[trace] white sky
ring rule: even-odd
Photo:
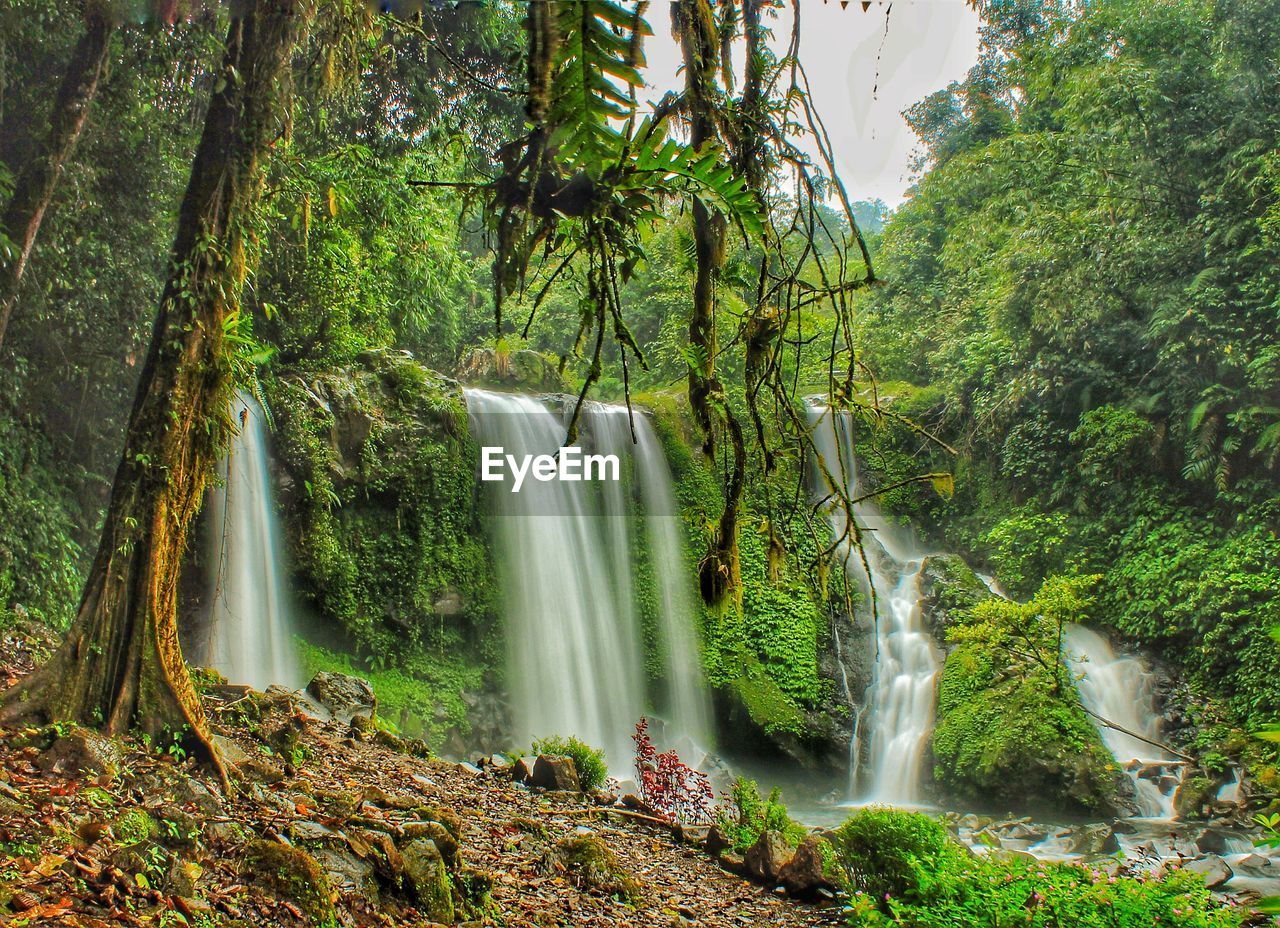
[[[908,106],[963,76],[977,60],[979,15],[963,0],[898,0],[874,3],[865,14],[856,0],[843,10],[837,0],[801,0],[801,57],[813,86],[815,100],[830,135],[841,175],[852,200],[881,198],[892,207],[901,203],[910,181],[909,161],[917,140],[900,115]],[[666,4],[655,3],[647,16],[656,34],[646,42],[648,88],[645,95],[655,102],[665,91],[683,86],[678,46],[672,38]],[[777,48],[790,39],[791,15],[789,8],[771,22]]]

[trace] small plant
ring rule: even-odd
[[[757,782],[739,776],[735,781],[726,802],[722,802],[715,812],[716,822],[729,839],[731,846],[740,853],[753,845],[766,830],[780,832],[790,845],[797,845],[805,836],[805,829],[790,818],[787,807],[782,803],[780,789],[774,788],[766,799],[761,797]]]
[[[589,791],[602,787],[607,779],[608,771],[604,758],[603,751],[591,747],[576,737],[566,737],[552,736],[534,741],[532,748],[535,755],[540,754],[567,756],[573,760],[582,790]]]
[[[712,821],[714,794],[706,774],[683,764],[675,750],[659,754],[649,734],[647,718],[640,718],[633,739],[636,745],[635,765],[641,796],[645,803],[662,817],[686,824],[703,824]]]

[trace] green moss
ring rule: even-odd
[[[608,770],[602,750],[593,748],[576,737],[566,737],[555,736],[536,740],[531,747],[535,755],[544,754],[566,756],[572,760],[579,780],[582,791],[591,791],[603,786],[608,775]]]
[[[300,849],[269,841],[257,840],[250,843],[244,851],[243,872],[245,877],[260,882],[269,888],[276,896],[293,904],[302,912],[305,922],[313,928],[327,928],[336,924],[332,888],[325,872],[313,857]]]
[[[390,720],[411,735],[437,740],[450,728],[468,731],[461,690],[481,686],[486,669],[496,672],[502,663],[498,618],[498,594],[480,517],[474,443],[467,437],[465,405],[458,385],[397,352],[368,352],[349,368],[281,378],[270,389],[280,457],[290,477],[291,491],[285,494],[288,533],[303,592],[324,619],[338,624],[344,634],[343,648],[359,656],[353,669],[331,651],[314,649],[306,655],[313,668],[340,669],[373,678]]]
[[[739,540],[741,595],[719,612],[702,607],[700,614],[704,671],[709,684],[729,693],[754,722],[770,734],[804,734],[806,710],[819,704],[830,686],[818,673],[819,645],[826,633],[827,617],[824,593],[818,588],[817,577],[805,569],[817,562],[815,540],[804,531],[784,538],[793,555],[784,561],[770,555],[770,538],[764,514],[777,507],[769,503],[792,497],[799,475],[796,459],[781,454],[776,473],[768,480],[754,480],[746,493]],[[684,395],[662,393],[642,396],[639,401],[653,412],[654,427],[672,469],[676,500],[685,521],[690,574],[706,550],[710,531],[724,507],[721,483],[701,453]],[[773,530],[785,535],[785,526]]]
[[[379,712],[375,724],[393,728],[394,732],[438,746],[450,730],[466,731],[468,706],[461,696],[464,691],[473,691],[481,686],[485,669],[469,663],[464,656],[444,657],[428,654],[411,654],[400,657],[401,667],[379,670],[372,670],[358,665],[352,657],[311,644],[301,642],[300,649],[304,667],[309,676],[320,670],[332,671],[356,675],[368,680],[378,698]]]
[[[410,842],[401,851],[410,887],[418,906],[431,921],[446,924],[454,924],[456,914],[452,886],[444,859],[435,842],[428,838],[420,838]]]
[[[602,839],[596,835],[583,835],[565,838],[557,842],[544,857],[544,867],[553,872],[563,872],[565,879],[581,889],[603,893],[617,897],[634,904],[640,900],[641,886],[622,866]]]

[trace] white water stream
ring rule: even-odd
[[[922,761],[934,723],[935,683],[943,659],[939,649],[922,624],[919,583],[925,552],[910,530],[889,521],[871,500],[855,504],[853,516],[862,537],[866,565],[853,544],[843,507],[830,498],[833,490],[815,461],[811,468],[811,483],[819,500],[827,500],[823,507],[836,538],[843,538],[836,552],[851,579],[859,585],[867,605],[859,619],[875,624],[873,678],[864,698],[865,718],[856,714],[848,801],[908,806],[922,803],[920,784]],[[815,405],[809,409],[814,444],[831,477],[851,500],[866,492],[859,479],[850,419]],[[866,736],[868,749],[865,765],[858,765],[857,739]],[[858,767],[867,771],[866,783],[858,781]],[[870,609],[873,589],[876,606],[874,615]]]
[[[268,463],[268,435],[264,411],[251,395],[238,391],[232,406],[239,430],[219,468],[220,483],[210,491],[208,503],[213,556],[210,583],[211,612],[207,662],[231,681],[263,689],[270,685],[299,686],[302,682],[293,639],[294,625],[282,536],[273,496]]]
[[[1104,636],[1085,626],[1070,624],[1064,635],[1064,657],[1074,677],[1081,702],[1090,713],[1105,745],[1133,781],[1140,817],[1164,820],[1173,818],[1173,798],[1181,771],[1181,764],[1160,747],[1160,717],[1156,706],[1155,677],[1137,656],[1116,653]]]
[[[615,454],[624,462],[621,481],[575,482],[526,480],[518,493],[502,482],[489,485],[499,578],[505,603],[510,688],[517,740],[570,734],[605,749],[607,761],[615,771],[625,770],[632,753],[631,735],[639,718],[648,712],[635,579],[634,505],[643,515],[657,596],[666,688],[655,701],[668,710],[668,729],[705,745],[709,724],[686,569],[666,462],[647,421],[638,413],[635,420],[638,443],[633,445],[626,408],[593,403],[585,405],[580,421],[582,444],[594,453]],[[565,440],[566,426],[562,416],[534,397],[473,389],[465,391],[474,435],[483,446],[499,446],[509,455],[555,454]]]

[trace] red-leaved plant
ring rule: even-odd
[[[635,762],[641,798],[658,816],[684,824],[708,824],[714,819],[714,792],[706,774],[683,763],[675,751],[658,753],[649,734],[649,721],[643,716],[637,724],[633,740],[636,746]]]

